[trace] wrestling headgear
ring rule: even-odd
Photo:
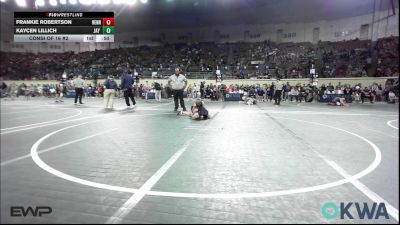
[[[195,100],[197,101],[195,102],[196,106],[202,106],[203,104],[202,100],[199,98]]]

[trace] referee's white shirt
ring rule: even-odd
[[[275,88],[275,90],[282,90],[283,89],[283,85],[281,81],[277,81]]]
[[[185,84],[185,83],[187,80],[185,76],[181,74],[178,75],[180,76],[177,76],[174,74],[169,77],[169,81],[171,81],[171,88],[174,90],[182,90],[184,88]]]
[[[83,79],[79,78],[77,78],[73,80],[73,84],[75,88],[83,88],[85,84]]]

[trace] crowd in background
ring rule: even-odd
[[[362,97],[365,95],[373,97],[372,102],[379,101],[389,101],[389,94],[392,93],[394,97],[399,95],[399,91],[398,80],[391,85],[382,86],[381,84],[374,83],[368,86],[363,87],[361,83],[354,85],[337,83],[335,86],[330,83],[316,87],[309,84],[292,84],[289,82],[283,83],[282,94],[282,101],[301,102],[306,102],[319,101],[327,95],[332,94],[340,95],[346,98],[349,102],[354,101],[363,101]],[[190,85],[187,90],[188,97],[195,98],[199,97],[214,100],[223,100],[226,93],[238,93],[256,98],[257,101],[262,102],[272,102],[275,95],[275,83],[260,85],[232,85],[227,86],[223,84],[219,86],[212,84],[205,84],[204,82],[199,85],[195,84],[192,86]]]
[[[212,74],[217,69],[221,70],[225,78],[245,79],[258,78],[308,78],[310,68],[315,68],[320,77],[335,78],[339,77],[384,76],[398,76],[399,55],[398,50],[398,37],[386,37],[373,42],[359,39],[338,42],[298,43],[276,43],[268,41],[253,43],[244,42],[224,44],[209,42],[186,44],[166,44],[162,46],[154,47],[143,46],[134,48],[125,48],[84,52],[76,54],[72,52],[58,53],[9,53],[1,52],[0,76],[7,80],[56,80],[64,73],[76,75],[82,75],[85,79],[104,78],[110,74],[115,76],[127,69],[134,68],[137,73],[143,77],[152,75],[156,72],[158,78],[168,77],[176,67],[182,68],[190,79],[195,72],[208,73]]]
[[[372,96],[372,102],[379,101],[384,101],[389,102],[389,96],[391,93],[394,97],[399,96],[399,90],[398,79],[392,81],[383,86],[380,84],[374,83],[365,87],[360,83],[356,85],[342,84],[340,81],[337,85],[327,84],[323,84],[318,87],[298,83],[284,82],[282,90],[282,101],[303,102],[319,101],[327,95],[332,94],[338,94],[344,96],[348,102],[362,100],[363,94],[369,93],[368,96]],[[223,101],[226,94],[237,93],[248,96],[254,97],[257,101],[262,102],[272,101],[275,95],[275,81],[270,84],[244,85],[246,84],[217,85],[213,82],[208,84],[204,81],[200,83],[189,84],[184,92],[186,97],[194,99],[201,98],[216,101]],[[57,93],[63,92],[66,97],[68,91],[73,89],[71,82],[67,81],[64,85],[56,84],[33,84],[27,85],[23,83],[19,85],[12,83],[7,84],[2,81],[1,90],[2,97],[13,97],[24,96],[28,99],[31,97],[39,97],[56,98]],[[150,83],[147,80],[145,83],[135,84],[133,90],[135,98],[143,98],[148,100],[151,93],[155,93],[156,89],[161,91],[161,96],[168,99],[172,97],[173,93],[170,87],[157,81]],[[103,98],[105,88],[100,82],[97,86],[87,85],[84,88],[84,98]],[[115,95],[119,98],[123,98],[123,92],[120,87],[119,83]]]

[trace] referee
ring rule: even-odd
[[[172,88],[174,96],[174,99],[175,107],[174,111],[177,111],[179,106],[178,103],[178,97],[180,101],[180,105],[183,109],[183,111],[187,111],[186,110],[183,97],[183,93],[188,83],[186,78],[181,72],[179,68],[176,68],[175,70],[175,74],[170,76],[168,81],[168,85]]]
[[[73,81],[73,85],[75,88],[75,99],[74,104],[77,104],[77,101],[79,97],[79,104],[84,104],[82,103],[83,89],[85,84],[83,79],[81,75],[79,75],[77,79],[76,77]]]

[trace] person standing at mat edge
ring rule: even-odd
[[[74,104],[77,104],[78,97],[79,99],[79,103],[82,104],[83,89],[85,85],[84,80],[83,80],[81,75],[79,75],[78,78],[75,78],[72,83],[75,88],[75,97]]]
[[[179,68],[176,68],[175,70],[175,74],[170,76],[168,82],[168,84],[171,88],[173,90],[175,107],[174,111],[177,111],[179,106],[178,103],[178,97],[180,101],[180,105],[183,109],[183,111],[187,111],[186,110],[183,98],[183,93],[187,85],[187,81],[186,77],[182,74]]]
[[[161,83],[159,83],[156,81],[155,80],[154,87],[156,91],[155,96],[155,100],[159,102],[161,102],[161,94],[162,88],[160,84]]]
[[[106,81],[104,83],[105,88],[104,95],[104,106],[106,110],[111,110],[113,109],[113,105],[114,99],[116,92],[116,90],[118,86],[114,79],[112,75],[110,75]]]
[[[275,88],[275,94],[274,98],[275,102],[275,105],[280,105],[282,92],[283,86],[282,81],[281,83],[280,78],[278,78],[277,81]]]
[[[133,76],[131,72],[124,74],[121,79],[121,90],[125,91],[124,92],[124,96],[126,104],[128,109],[131,108],[130,104],[129,99],[130,98],[132,102],[132,109],[133,108],[135,107],[136,103],[134,98],[132,89],[134,84],[134,80]]]

